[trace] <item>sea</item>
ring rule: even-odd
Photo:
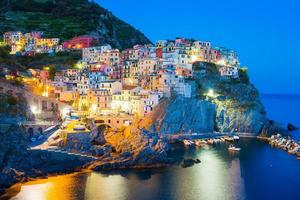
[[[159,169],[111,171],[106,173],[84,172],[53,177],[38,180],[16,185],[7,191],[5,198],[17,200],[127,200],[244,200],[266,200],[270,199],[275,200],[300,200],[300,161],[293,156],[279,149],[273,148],[266,143],[255,139],[241,139],[235,144],[242,149],[237,153],[232,153],[227,150],[229,144],[223,143],[213,146],[209,146],[202,148],[187,148],[182,145],[174,145],[170,154],[178,163],[173,166]],[[262,95],[262,99],[269,117],[274,120],[280,122],[285,126],[290,123],[300,127],[300,95]],[[184,158],[199,158],[202,162],[191,167],[183,168],[181,164]],[[294,138],[300,139],[300,132],[296,131],[292,133]]]

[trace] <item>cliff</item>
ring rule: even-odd
[[[85,157],[77,156],[55,152],[46,151],[40,150],[27,150],[28,138],[26,137],[26,133],[24,129],[15,124],[0,124],[0,195],[4,192],[5,189],[18,182],[26,181],[36,177],[44,177],[50,174],[55,174],[72,172],[76,171],[77,168],[81,168],[90,162],[91,162],[91,159]]]
[[[250,83],[247,73],[244,69],[240,70],[240,79],[230,79],[224,78],[219,75],[218,69],[220,66],[208,63],[202,63],[200,67],[195,67],[194,80],[190,81],[196,85],[193,93],[197,94],[191,98],[185,98],[175,95],[166,108],[163,117],[152,120],[154,127],[162,133],[168,134],[181,133],[206,133],[215,131],[222,132],[234,132],[251,133],[256,135],[262,132],[262,131],[267,132],[269,121],[267,118],[263,105],[260,100],[259,93],[253,84]],[[207,91],[214,91],[212,96],[207,95]]]
[[[91,1],[85,0],[6,0],[0,2],[0,35],[7,31],[21,31],[25,32],[36,31],[44,31],[47,37],[52,37],[59,38],[66,40],[78,35],[91,35],[97,37],[101,43],[108,43],[117,48],[122,49],[131,47],[137,44],[147,44],[152,42],[147,37],[138,30],[114,16],[113,14],[99,5]]]

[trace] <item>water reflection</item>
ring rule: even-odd
[[[10,199],[15,200],[46,200],[69,199],[84,199],[84,193],[85,187],[82,187],[82,185],[85,186],[87,177],[86,174],[80,173],[76,173],[78,174],[74,174],[63,176],[53,177],[46,179],[35,181],[30,182],[21,186],[17,185],[11,189],[7,196],[2,198],[9,198],[10,195],[12,195],[19,190],[19,193],[15,196]]]
[[[113,175],[109,176],[109,178],[102,175],[98,173],[92,173],[88,175],[87,181],[85,186],[85,199],[104,199],[108,200],[119,199],[127,199],[128,195],[128,186],[126,183],[126,178],[123,177],[118,175]]]
[[[300,184],[300,180],[294,177],[300,177],[299,164],[293,157],[279,150],[274,149],[262,143],[245,140],[238,144],[242,149],[240,153],[230,154],[227,150],[228,144],[223,144],[213,147],[197,149],[185,149],[181,147],[176,147],[170,155],[180,163],[184,157],[200,158],[201,163],[189,168],[183,168],[179,165],[162,169],[140,170],[129,170],[115,171],[104,173],[84,173],[55,177],[40,181],[35,181],[25,184],[18,188],[11,189],[9,194],[15,199],[45,200],[84,199],[93,200],[100,199],[111,200],[136,199],[151,200],[156,199],[175,200],[187,199],[191,200],[210,199],[279,199],[276,197],[287,197],[284,199],[296,199],[293,197],[300,197],[298,190],[294,188]],[[289,168],[288,172],[283,171],[287,165]],[[291,183],[291,187],[286,187],[286,182]]]

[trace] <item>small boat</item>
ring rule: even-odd
[[[197,140],[193,143],[198,147],[201,147],[203,143],[199,140]]]
[[[213,139],[209,139],[208,141],[207,139],[207,144],[209,145],[213,145],[214,144],[214,140]]]
[[[233,136],[234,141],[235,140],[239,140],[240,139],[239,136]]]
[[[225,137],[225,141],[229,142],[233,142],[234,140],[234,139],[229,137]]]
[[[297,160],[300,160],[300,157],[297,157]]]
[[[184,145],[191,146],[193,144],[191,142],[187,140],[183,140]]]
[[[230,151],[240,151],[240,148],[235,147],[232,145],[230,145],[228,149]]]

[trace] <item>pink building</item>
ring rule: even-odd
[[[97,41],[96,38],[95,38],[91,36],[80,36],[78,37],[72,38],[72,39],[67,41],[63,43],[63,48],[68,49],[77,49],[88,48],[92,46],[94,44],[92,43]]]
[[[45,70],[41,70],[40,73],[40,79],[43,80],[47,80],[49,77],[49,71]]]

